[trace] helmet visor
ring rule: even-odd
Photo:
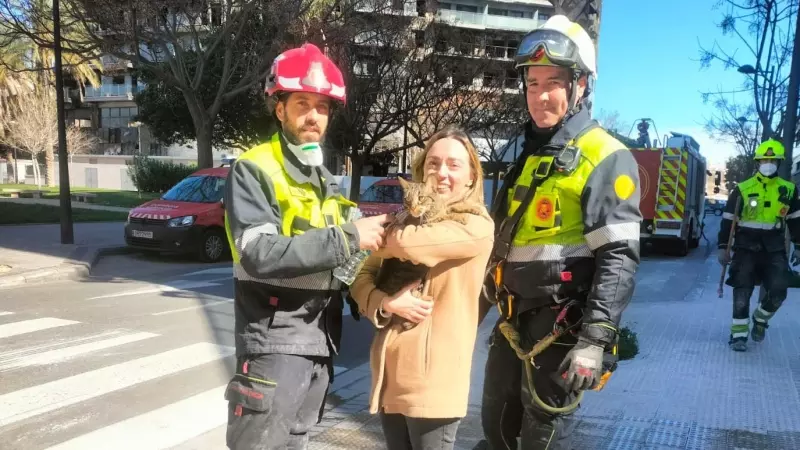
[[[552,30],[535,30],[524,37],[517,50],[515,57],[516,67],[532,65],[548,65],[542,56],[545,56],[553,64],[565,67],[574,67],[578,64],[579,56],[579,51],[575,43],[563,34]]]

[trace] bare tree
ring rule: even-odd
[[[4,136],[0,136],[0,143],[28,154],[32,157],[34,165],[34,176],[37,184],[41,186],[41,180],[39,172],[38,158],[39,154],[56,148],[58,140],[58,121],[56,113],[56,101],[50,92],[34,92],[19,97],[11,107],[14,119],[7,124],[7,132]],[[70,159],[75,154],[87,153],[97,145],[97,139],[79,128],[70,125],[67,129],[67,148]]]
[[[37,92],[20,98],[11,107],[11,113],[14,118],[7,126],[8,133],[0,138],[1,143],[30,155],[33,159],[34,175],[37,185],[41,186],[41,181],[37,159],[39,154],[47,149],[53,149],[57,143],[57,126],[56,101],[46,92]]]
[[[719,89],[715,92],[703,92],[703,101],[709,101],[723,109],[720,114],[706,124],[719,135],[725,135],[735,141],[740,138],[738,134],[729,135],[728,132],[738,133],[742,130],[738,123],[742,117],[748,121],[748,115],[736,116],[739,112],[751,112],[760,125],[749,131],[760,131],[759,135],[747,138],[760,141],[781,134],[784,126],[784,117],[788,95],[788,81],[793,37],[791,19],[797,12],[798,4],[796,0],[749,0],[744,2],[731,0],[720,0],[717,5],[726,9],[718,26],[725,36],[737,36],[741,42],[742,54],[725,49],[715,42],[709,47],[700,47],[700,61],[703,68],[715,63],[720,64],[726,69],[735,69],[746,75],[741,86],[734,89]],[[741,95],[735,98],[736,94],[752,92],[743,101]]]
[[[66,135],[67,148],[70,164],[72,161],[72,157],[77,154],[88,154],[98,145],[99,139],[77,126],[68,126]]]
[[[147,70],[159,80],[180,90],[190,112],[196,135],[199,167],[210,167],[213,159],[211,135],[216,117],[224,105],[242,93],[264,82],[273,60],[292,38],[294,32],[302,32],[308,23],[307,18],[311,0],[223,0],[212,2],[189,0],[130,0],[122,3],[117,0],[63,0],[65,13],[74,20],[69,26],[81,29],[88,38],[80,42],[71,42],[72,48],[97,49],[106,54],[132,63],[135,70]],[[207,68],[213,60],[223,65],[221,76],[215,80],[211,96],[206,95]],[[332,12],[334,8],[325,6],[322,10]],[[210,35],[214,37],[207,42],[203,39]]]
[[[360,175],[366,162],[386,161],[395,153],[422,147],[430,136],[447,124],[458,124],[472,133],[487,126],[485,107],[504,95],[502,84],[481,86],[477,81],[490,69],[498,67],[498,62],[490,57],[477,36],[470,36],[454,27],[443,26],[433,14],[417,17],[416,2],[407,1],[403,4],[381,0],[371,0],[358,6],[353,13],[325,31],[330,53],[345,73],[349,103],[336,117],[329,133],[329,144],[349,158],[352,165],[350,194],[356,198],[360,190]]]
[[[520,156],[524,139],[524,126],[530,119],[521,94],[518,90],[514,93],[496,97],[493,101],[487,102],[480,112],[478,124],[472,132],[475,143],[483,162],[484,173],[492,179],[491,199],[495,199],[499,185],[499,181],[501,176],[516,159]]]
[[[596,118],[605,129],[612,132],[620,134],[630,129],[630,123],[621,119],[619,111],[615,110],[609,111],[601,108],[596,117]]]

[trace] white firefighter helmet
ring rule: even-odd
[[[518,48],[515,58],[515,67],[519,69],[529,66],[544,65],[566,67],[597,78],[595,45],[589,35],[582,26],[569,20],[565,15],[555,15],[546,21],[543,25],[524,36]]]

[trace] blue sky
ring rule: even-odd
[[[724,36],[716,25],[721,19],[726,7],[714,10],[714,0],[673,0],[667,1],[607,0],[603,1],[598,60],[598,76],[595,99],[595,110],[618,111],[622,120],[630,127],[637,119],[645,117],[653,119],[660,136],[672,131],[690,134],[699,142],[701,151],[711,164],[721,164],[736,151],[729,145],[711,138],[702,130],[706,120],[713,112],[712,104],[704,104],[701,95],[702,91],[732,90],[740,87],[745,78],[734,69],[725,70],[721,64],[715,63],[708,69],[702,69],[699,61],[701,44],[708,49],[716,41],[729,52],[739,49],[736,53],[744,63],[749,63],[746,48],[737,37]],[[635,137],[636,129],[630,134]]]

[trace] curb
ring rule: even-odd
[[[25,272],[0,277],[0,289],[22,285],[35,284],[41,284],[46,282],[71,279],[78,280],[88,277],[92,269],[97,263],[101,257],[129,253],[133,250],[125,246],[111,246],[99,247],[79,246],[60,265],[30,270]]]

